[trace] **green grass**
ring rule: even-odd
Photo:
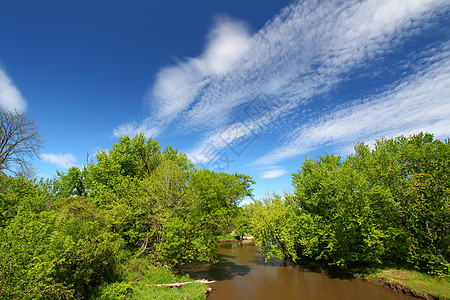
[[[152,286],[153,284],[187,282],[193,281],[192,279],[186,276],[174,276],[169,270],[153,267],[149,267],[153,269],[148,276],[136,283],[133,289],[133,295],[132,299],[153,300],[185,299],[200,300],[206,299],[205,290],[209,287],[204,284],[194,283],[178,287],[173,287],[173,288],[162,286],[160,287],[156,286]]]
[[[441,299],[450,299],[450,277],[438,277],[414,271],[391,269],[386,269],[382,270],[378,270],[371,274],[365,277],[369,280],[379,281],[379,279],[395,283],[408,288],[412,291],[418,292],[425,295],[430,294],[438,297]]]
[[[209,287],[207,284],[193,283],[178,287],[154,286],[157,284],[165,284],[195,281],[187,276],[177,276],[173,274],[171,270],[165,267],[142,264],[141,260],[130,261],[126,268],[125,277],[123,281],[113,283],[105,286],[96,294],[95,299],[108,300],[116,299],[163,300],[182,300],[186,299],[195,300],[206,300],[205,292]]]

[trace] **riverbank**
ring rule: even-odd
[[[386,269],[384,270],[378,270],[368,275],[358,275],[359,278],[377,285],[384,286],[411,296],[423,299],[450,299],[450,278],[440,278],[433,276],[413,271],[393,269]]]
[[[227,235],[217,236],[218,242],[221,243],[235,242],[244,241],[250,241],[254,238],[253,237],[249,235],[245,235],[242,239],[239,239],[239,236],[231,234],[229,234]]]
[[[208,283],[212,282],[200,280],[194,280],[187,276],[178,276],[169,268],[161,266],[142,266],[142,264],[137,264],[126,272],[124,280],[114,283],[109,284],[99,289],[94,298],[102,300],[111,299],[126,299],[159,300],[181,300],[185,299],[198,300],[204,300],[211,290]]]

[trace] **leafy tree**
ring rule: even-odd
[[[363,160],[366,167],[361,170],[368,178],[373,188],[384,189],[394,203],[389,210],[378,208],[379,213],[379,221],[385,224],[391,224],[390,238],[386,248],[388,249],[387,258],[396,261],[433,273],[449,272],[450,251],[449,253],[450,237],[449,233],[450,223],[449,197],[450,191],[450,152],[449,141],[442,142],[438,140],[434,140],[433,135],[420,133],[407,138],[402,136],[394,139],[381,139],[377,141],[374,148],[371,152],[371,156],[367,155],[368,150],[361,146],[356,149],[356,155],[367,157]]]
[[[250,233],[251,229],[250,224],[250,214],[249,207],[250,206],[246,205],[245,206],[237,208],[237,212],[235,217],[234,220],[234,224],[233,228],[235,233],[240,241],[244,238],[244,235]]]
[[[300,170],[293,175],[294,195],[291,201],[287,201],[290,197],[269,199],[264,202],[256,202],[252,207],[252,229],[257,241],[266,247],[266,252],[271,255],[289,257],[295,260],[312,261],[342,268],[388,263],[411,267],[435,274],[448,274],[450,267],[450,237],[449,233],[450,223],[449,197],[450,191],[450,149],[448,139],[444,142],[434,139],[433,135],[420,133],[412,136],[377,140],[373,149],[361,142],[355,146],[355,153],[342,161],[340,157],[328,154],[315,160],[307,159]],[[293,222],[294,230],[289,227]]]
[[[32,181],[28,181],[22,177],[14,178],[3,175],[0,178],[2,185],[2,189],[0,192],[0,227],[7,226],[12,219],[17,215],[20,209],[26,209],[31,212],[38,213],[46,209],[53,202],[48,192],[41,188],[39,184],[36,184]]]
[[[158,261],[168,261],[172,264],[179,265],[195,260],[211,260],[211,254],[216,246],[215,236],[229,230],[231,225],[230,221],[236,212],[237,206],[244,197],[250,195],[250,189],[251,179],[245,175],[218,173],[205,170],[200,170],[188,172],[184,169],[180,169],[175,161],[165,161],[154,173],[147,183],[148,198],[153,205],[153,219],[152,227],[154,235],[152,239],[155,243],[154,254]]]
[[[83,198],[73,198],[61,199],[56,202],[51,201],[51,196],[37,184],[26,182],[19,178],[12,185],[7,197],[17,197],[15,214],[0,231],[0,298],[42,299],[57,298],[85,298],[98,286],[116,278],[119,259],[119,252],[123,244],[118,236],[106,230],[104,216],[89,202]]]
[[[295,248],[298,235],[299,223],[295,222],[297,218],[296,213],[297,209],[292,201],[292,197],[288,195],[282,196],[274,194],[272,197],[268,197],[262,200],[258,200],[248,206],[251,217],[250,224],[252,234],[256,243],[263,246],[263,253],[268,257],[276,257],[280,258],[287,257],[294,260],[298,259],[297,253]]]
[[[58,179],[53,182],[53,187],[54,191],[59,197],[80,196],[86,197],[88,192],[87,189],[85,170],[81,170],[76,167],[72,167],[68,170],[67,174],[57,171]]]
[[[302,167],[302,171],[297,173],[293,178],[295,188],[296,202],[301,209],[301,214],[309,214],[313,219],[319,233],[319,242],[314,245],[315,249],[301,249],[301,255],[304,250],[316,260],[322,260],[329,264],[345,267],[353,263],[379,263],[384,252],[383,241],[385,233],[373,216],[373,205],[372,200],[377,198],[370,190],[366,177],[355,170],[350,161],[341,162],[340,157],[327,155],[317,161],[307,160]]]
[[[96,157],[96,163],[92,162],[82,171],[75,168],[70,169],[67,174],[60,174],[60,178],[54,183],[59,197],[76,196],[85,196],[106,214],[109,230],[119,234],[136,257],[147,257],[154,261],[177,265],[198,259],[209,260],[216,245],[215,236],[230,229],[240,201],[251,194],[252,179],[246,175],[218,173],[206,170],[196,170],[184,154],[169,146],[162,150],[157,142],[138,134],[135,138],[123,137],[113,146],[112,150],[99,152]]]
[[[99,151],[96,156],[97,164],[91,163],[89,169],[91,180],[97,183],[113,188],[116,183],[124,177],[132,177],[143,178],[150,175],[156,167],[160,164],[161,158],[160,146],[157,141],[150,138],[146,139],[142,133],[131,139],[127,136],[120,138],[118,143],[114,144],[110,151]]]
[[[61,173],[53,180],[30,181],[23,178],[12,178],[0,173],[0,298],[41,299],[79,299],[88,298],[97,293],[105,297],[116,294],[124,298],[132,294],[131,276],[127,266],[134,265],[165,264],[175,267],[194,260],[210,260],[217,243],[215,236],[230,229],[238,210],[238,205],[244,197],[251,196],[252,178],[239,174],[228,174],[196,169],[184,154],[169,146],[162,150],[156,141],[137,134],[134,138],[123,137],[108,151],[99,151],[97,158],[82,169],[70,168],[67,173]]]

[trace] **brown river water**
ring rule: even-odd
[[[209,285],[213,290],[206,300],[239,299],[251,300],[290,299],[315,300],[326,299],[351,300],[374,299],[410,299],[417,299],[383,287],[378,286],[356,279],[333,278],[320,272],[314,272],[278,259],[273,259],[266,262],[263,256],[259,255],[260,248],[250,243],[243,244],[233,243],[223,243],[217,250],[219,257],[219,262],[212,264],[196,264],[185,267],[182,271],[194,279],[202,279],[215,280],[216,282]]]

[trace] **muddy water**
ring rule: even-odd
[[[349,279],[331,278],[324,274],[308,270],[277,259],[271,260],[265,263],[264,258],[258,254],[259,248],[251,244],[238,245],[237,243],[226,243],[221,245],[218,251],[220,262],[213,264],[199,264],[186,267],[182,270],[195,279],[204,279],[213,280],[217,282],[210,285],[213,289],[212,294],[208,296],[207,300],[236,299],[257,300],[284,299],[300,299],[305,300],[312,299],[316,300],[323,299],[346,299],[350,300],[373,299],[416,299],[382,287],[377,286],[355,279]]]

